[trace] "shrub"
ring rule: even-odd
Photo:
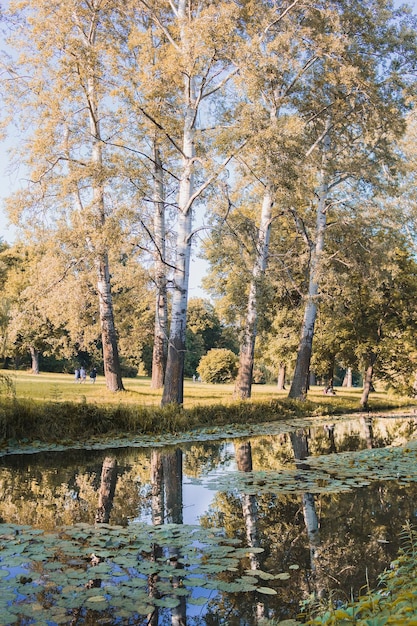
[[[201,359],[197,370],[203,381],[210,383],[227,383],[232,381],[235,379],[238,369],[238,358],[232,351],[222,348],[220,349],[212,349]]]

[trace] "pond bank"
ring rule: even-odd
[[[357,413],[357,403],[350,398],[339,397],[332,404],[319,399],[302,402],[285,398],[257,401],[234,402],[226,404],[198,405],[188,408],[175,405],[162,407],[124,404],[122,394],[118,404],[100,404],[85,401],[81,402],[37,401],[13,397],[0,397],[0,452],[7,453],[12,450],[21,450],[32,445],[74,447],[93,444],[109,446],[109,439],[116,439],[115,445],[125,445],[123,439],[128,439],[131,446],[134,437],[144,437],[148,436],[167,439],[166,443],[171,443],[170,438],[177,442],[180,433],[183,439],[190,439],[200,431],[203,439],[212,432],[217,437],[220,431],[224,437],[226,427],[232,436],[241,436],[248,433],[241,428],[273,422],[293,422],[306,418],[325,418]],[[387,398],[374,399],[372,411],[368,410],[365,415],[383,411],[400,411],[405,414],[413,414],[415,405],[404,399],[391,399]]]
[[[10,445],[27,444],[33,442],[69,444],[73,442],[83,442],[92,438],[113,436],[162,435],[189,432],[195,429],[228,426],[237,426],[317,416],[327,416],[353,413],[358,411],[357,402],[351,398],[338,397],[333,403],[317,400],[297,401],[286,398],[274,399],[266,401],[251,401],[215,404],[185,408],[175,405],[161,407],[125,404],[121,395],[118,404],[102,404],[84,401],[80,402],[38,401],[9,397],[0,397],[0,441],[3,448]],[[416,403],[399,399],[391,399],[387,398],[377,398],[372,405],[372,411],[389,411],[402,409],[411,412]]]

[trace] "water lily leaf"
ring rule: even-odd
[[[192,597],[188,599],[188,604],[199,606],[203,606],[204,605],[208,602],[208,598],[206,598],[202,596],[198,597],[195,597],[197,598]]]
[[[180,601],[178,598],[174,598],[169,596],[165,596],[164,598],[156,599],[154,601],[155,606],[157,606],[165,608],[175,608],[180,605]]]
[[[99,603],[107,601],[105,600],[107,599],[103,596],[99,595],[91,597],[88,600],[89,603]]]
[[[275,579],[275,575],[272,574],[258,569],[253,569],[255,570],[246,570],[245,572],[246,574],[255,576],[258,578],[265,580],[270,580]]]
[[[258,592],[265,595],[277,595],[277,592],[273,589],[266,587],[257,587],[256,590]]]
[[[288,572],[284,572],[279,574],[278,574],[273,577],[277,580],[286,580],[290,578],[290,574]]]

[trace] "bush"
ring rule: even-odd
[[[238,357],[230,350],[222,348],[223,349],[212,349],[204,356],[201,359],[197,370],[203,381],[210,383],[227,383],[232,381],[235,379],[238,369]]]

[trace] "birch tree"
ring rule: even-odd
[[[209,164],[206,151],[213,139],[206,140],[199,128],[201,110],[208,112],[208,103],[224,86],[233,71],[224,51],[231,43],[236,26],[233,19],[237,12],[237,6],[224,2],[209,3],[204,1],[179,0],[168,3],[156,1],[151,3],[140,2],[140,6],[159,31],[162,43],[159,53],[165,62],[158,65],[161,79],[176,88],[169,117],[143,107],[143,113],[162,133],[173,147],[177,164],[175,174],[177,182],[177,228],[173,274],[171,278],[172,296],[167,362],[162,403],[183,403],[183,376],[190,259],[193,231],[193,208],[217,175],[215,166]]]
[[[11,216],[21,224],[23,219],[47,227],[77,229],[79,241],[84,241],[84,247],[79,246],[79,254],[89,259],[96,272],[96,283],[106,384],[111,391],[123,390],[114,317],[108,251],[116,222],[109,228],[110,215],[114,206],[109,190],[110,172],[108,156],[105,151],[105,138],[110,129],[112,119],[108,106],[109,90],[106,84],[106,22],[112,10],[112,3],[105,0],[98,0],[90,4],[79,1],[66,6],[61,3],[25,2],[10,6],[15,13],[10,19],[12,34],[10,43],[19,53],[15,62],[7,67],[9,94],[8,104],[14,107],[14,117],[24,138],[18,149],[20,161],[28,172],[30,180],[26,188],[17,193],[10,203]]]
[[[399,80],[398,69],[402,66],[405,74],[415,61],[414,45],[409,45],[410,31],[406,21],[398,22],[399,16],[393,12],[391,4],[384,1],[376,6],[371,2],[372,13],[362,6],[345,8],[336,18],[337,31],[343,34],[342,45],[343,54],[336,47],[330,60],[329,69],[324,62],[317,64],[315,77],[316,89],[312,90],[316,98],[308,113],[311,119],[313,132],[316,138],[312,138],[310,152],[315,147],[320,153],[320,167],[317,172],[316,201],[316,223],[313,236],[307,239],[311,254],[308,291],[306,295],[303,321],[295,370],[289,396],[293,398],[304,399],[308,391],[310,361],[311,357],[318,300],[322,275],[320,265],[324,250],[329,211],[341,201],[336,191],[348,180],[377,181],[383,162],[388,170],[395,164],[393,142],[404,130],[403,116],[406,109],[404,97],[405,82]],[[352,11],[355,11],[355,19],[352,24]],[[316,78],[321,80],[322,88]]]

